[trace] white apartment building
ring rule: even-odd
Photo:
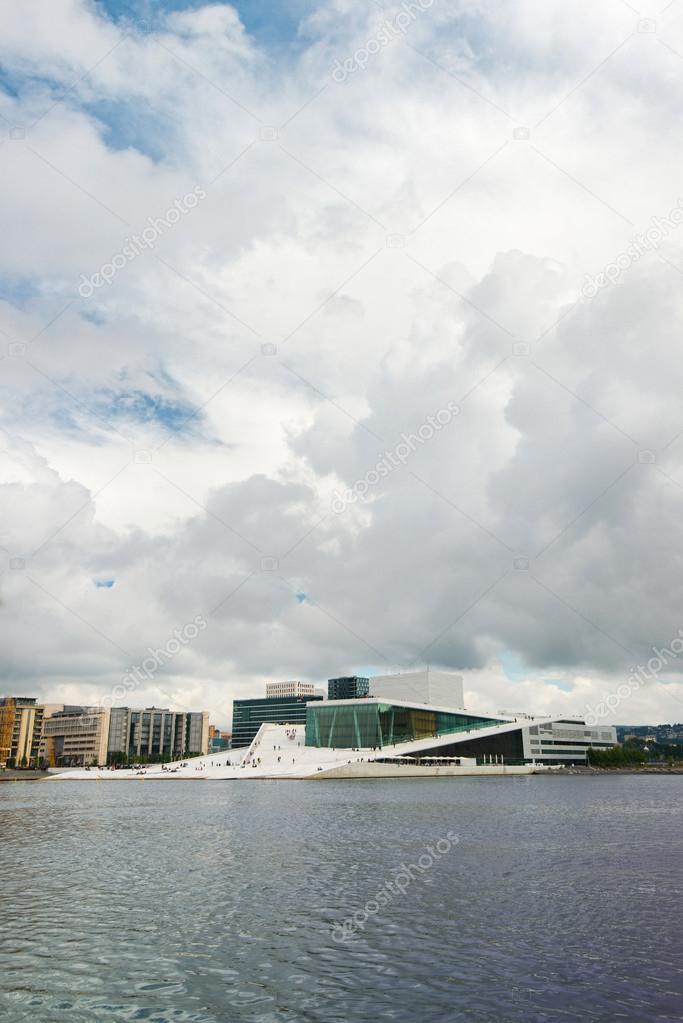
[[[266,698],[315,696],[315,687],[313,683],[298,681],[285,681],[283,682],[274,682],[266,684]]]

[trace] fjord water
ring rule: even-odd
[[[680,917],[683,777],[567,777],[341,782],[24,782],[0,784],[0,1020],[46,1023],[141,1020],[172,1023],[438,1021],[482,1023],[680,1020],[683,991]],[[364,929],[343,933],[340,926],[355,913]],[[402,875],[404,892],[383,885]],[[441,856],[449,831],[459,839]]]

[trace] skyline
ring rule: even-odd
[[[507,706],[533,713],[585,713],[625,686],[608,724],[683,720],[680,542],[683,500],[683,414],[675,332],[680,303],[682,213],[672,121],[683,69],[683,15],[673,6],[636,11],[623,0],[603,6],[517,3],[291,3],[274,17],[267,4],[54,1],[29,3],[0,11],[0,146],[7,221],[0,274],[1,444],[0,628],[5,656],[2,690],[67,703],[95,703],[151,656],[159,662],[129,694],[135,705],[205,706],[220,721],[222,707],[273,680],[375,674],[429,665],[462,673],[467,703],[491,714]],[[662,662],[637,686],[635,666]]]

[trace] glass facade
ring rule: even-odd
[[[369,695],[369,678],[354,676],[333,678],[328,680],[328,700],[334,700],[353,699]]]
[[[175,712],[165,708],[153,708],[137,710],[126,707],[118,707],[111,710],[108,743],[108,753],[121,753],[128,757],[160,757],[179,758],[191,753],[206,753],[208,749],[208,716],[206,712]]]
[[[321,700],[321,696],[286,696],[240,700],[233,700],[232,744],[233,748],[248,746],[255,737],[262,723],[291,724],[302,724],[307,720],[306,713],[307,704],[312,701]]]
[[[309,706],[306,717],[306,746],[336,748],[379,748],[397,743],[433,737],[501,724],[501,720],[466,714],[432,710],[420,707],[406,707],[393,704],[364,701],[352,704]]]

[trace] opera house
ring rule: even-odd
[[[534,773],[564,766],[586,764],[588,748],[616,746],[616,734],[613,726],[588,727],[581,718],[500,714],[495,716],[470,712],[462,708],[462,679],[450,673],[425,671],[372,679],[372,694],[349,699],[313,700],[305,705],[305,721],[263,721],[248,746],[164,765],[158,764],[115,770],[96,768],[57,775],[57,779],[83,777],[220,780],[273,779],[308,779],[452,776]],[[430,691],[450,699],[450,706],[418,701]],[[402,699],[400,694],[411,695],[413,699]]]

